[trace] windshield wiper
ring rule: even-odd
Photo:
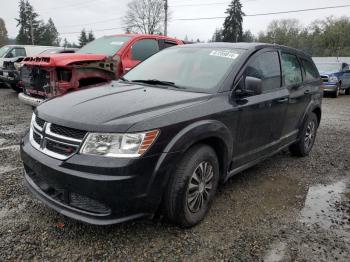
[[[126,79],[122,76],[118,78],[120,79],[118,80],[121,80],[125,82],[130,82],[130,81]]]
[[[170,86],[175,88],[184,89],[183,87],[177,86],[174,82],[158,80],[156,79],[151,79],[143,80],[145,79],[142,79],[138,80],[133,80],[130,82],[147,83],[145,84],[155,85],[159,85]]]

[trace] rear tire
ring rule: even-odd
[[[215,196],[219,181],[219,163],[215,152],[210,146],[199,144],[189,149],[185,154],[170,179],[165,195],[163,205],[166,217],[172,222],[183,227],[190,227],[195,225],[202,221],[209,209]]]
[[[348,87],[345,91],[345,95],[350,95],[350,87]]]
[[[289,149],[292,154],[292,155],[302,157],[309,155],[314,144],[316,138],[318,125],[318,121],[317,116],[313,113],[311,113],[307,118],[302,128],[299,139],[296,143],[292,144]]]

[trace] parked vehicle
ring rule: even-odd
[[[211,204],[219,183],[287,147],[297,156],[307,156],[312,149],[321,117],[322,90],[320,76],[311,58],[304,53],[290,48],[269,44],[223,43],[211,43],[178,46],[167,49],[151,57],[132,70],[119,80],[104,85],[61,96],[43,103],[34,111],[29,132],[21,142],[21,157],[24,163],[26,185],[35,196],[52,208],[65,215],[89,223],[102,225],[117,223],[145,216],[150,216],[160,209],[171,222],[187,227],[195,225],[203,219]]]
[[[48,50],[55,50],[60,47],[46,46],[24,45],[7,45],[0,48],[0,82],[12,88],[18,92],[22,91],[22,87],[18,84],[20,83],[19,70],[18,72],[19,65],[15,66],[15,64],[21,62],[25,56],[30,56],[39,54]]]
[[[348,64],[343,62],[326,62],[322,63],[315,63],[321,75],[322,80],[324,85],[324,93],[330,93],[334,99],[338,97],[341,90],[345,90],[345,95],[350,95],[350,70]]]
[[[24,59],[21,76],[24,86],[24,92],[19,95],[20,100],[32,106],[36,106],[46,99],[89,86],[96,85],[116,79],[147,58],[165,48],[176,45],[183,44],[182,40],[157,35],[126,34],[120,35],[106,36],[98,39],[88,44],[79,50],[75,54],[59,55],[45,55],[34,57],[28,57]]]

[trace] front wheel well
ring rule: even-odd
[[[228,152],[227,147],[224,141],[221,139],[217,137],[209,137],[204,139],[197,141],[189,147],[186,151],[195,146],[199,144],[202,144],[207,145],[214,149],[215,152],[217,156],[219,162],[220,180],[224,180],[226,176],[228,168]]]
[[[318,126],[320,124],[321,118],[321,109],[318,107],[317,107],[313,109],[312,112],[313,113],[317,116]]]

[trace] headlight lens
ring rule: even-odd
[[[329,78],[329,82],[336,83],[338,82],[338,77],[336,76],[332,76]]]
[[[158,130],[154,130],[147,132],[142,133],[126,134],[98,133],[90,133],[87,137],[82,147],[80,152],[81,154],[96,155],[107,157],[117,157],[121,158],[130,157],[138,157],[145,153],[148,149],[153,143],[157,137],[159,132]]]

